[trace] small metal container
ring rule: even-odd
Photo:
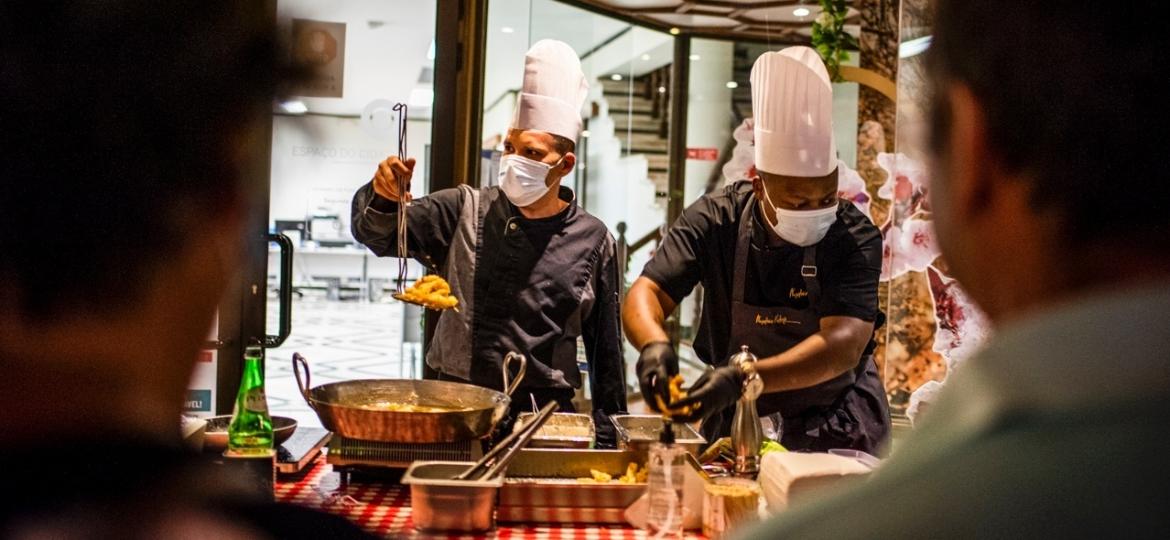
[[[577,448],[586,449],[592,447],[594,441],[595,429],[591,415],[570,413],[554,413],[537,432],[530,441],[528,448]],[[535,413],[526,413],[518,414],[513,431],[518,431],[535,417]]]
[[[415,528],[424,532],[459,532],[476,533],[492,530],[495,526],[495,510],[498,491],[503,484],[503,477],[485,481],[477,480],[471,481],[455,480],[451,478],[473,466],[473,462],[429,461],[416,461],[407,469],[402,478],[402,484],[410,485],[412,518]]]
[[[658,415],[610,415],[618,435],[619,448],[640,452],[648,452],[650,444],[658,441],[663,424],[663,418]],[[681,445],[688,453],[699,457],[707,441],[688,424],[672,423],[676,444]]]

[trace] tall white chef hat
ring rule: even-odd
[[[588,93],[588,84],[577,55],[571,47],[561,41],[546,39],[534,44],[526,54],[524,78],[512,125],[513,129],[545,131],[575,141],[581,129],[581,109]]]
[[[751,85],[753,105],[756,169],[784,176],[809,177],[826,176],[837,167],[837,155],[832,123],[832,90],[829,75],[821,59],[813,49],[795,45],[778,52],[765,52],[755,61],[751,74]]]

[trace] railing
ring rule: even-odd
[[[658,120],[659,131],[658,136],[665,139],[669,137],[669,112],[671,95],[670,91],[671,65],[668,64],[646,74],[645,97],[652,101],[652,117]],[[659,91],[660,87],[665,91]]]
[[[640,250],[652,242],[660,242],[665,228],[665,223],[646,234],[632,243],[629,243],[625,233],[628,229],[626,222],[619,222],[616,227],[619,234],[617,241],[617,259],[619,267],[619,273],[622,284],[622,292],[624,296],[624,284],[630,261],[632,254]]]

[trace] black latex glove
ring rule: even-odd
[[[704,372],[691,388],[687,392],[687,396],[670,406],[672,413],[672,420],[687,423],[704,419],[734,404],[742,394],[745,375],[738,367],[730,366],[726,366]],[[674,412],[687,406],[691,406],[691,412],[688,416]]]
[[[679,372],[679,360],[672,346],[667,342],[652,342],[643,347],[636,366],[641,391],[646,404],[651,410],[660,412],[655,396],[660,396],[664,402],[669,402],[669,380]]]

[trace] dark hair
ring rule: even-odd
[[[563,155],[575,151],[575,142],[565,137],[553,134],[554,142],[554,148],[559,154]]]
[[[950,123],[943,87],[956,82],[969,87],[983,108],[991,149],[1015,172],[1024,172],[1034,183],[1034,204],[1038,209],[1055,210],[1064,220],[1067,242],[1094,241],[1125,237],[1164,238],[1170,229],[1170,171],[1164,162],[1166,143],[1159,134],[1170,122],[1170,76],[1162,63],[1170,45],[1158,2],[1144,1],[1110,3],[1106,15],[1101,4],[1044,0],[936,0],[934,14],[934,33],[927,60],[935,96],[932,114],[933,151],[945,154],[945,131]]]
[[[44,318],[65,309],[109,310],[131,304],[146,278],[191,235],[189,219],[210,216],[238,199],[241,188],[239,173],[228,158],[243,131],[271,107],[276,82],[275,21],[265,1],[80,0],[0,3],[0,108],[5,154],[0,166],[0,292],[15,294],[0,301],[18,302],[27,315]]]

